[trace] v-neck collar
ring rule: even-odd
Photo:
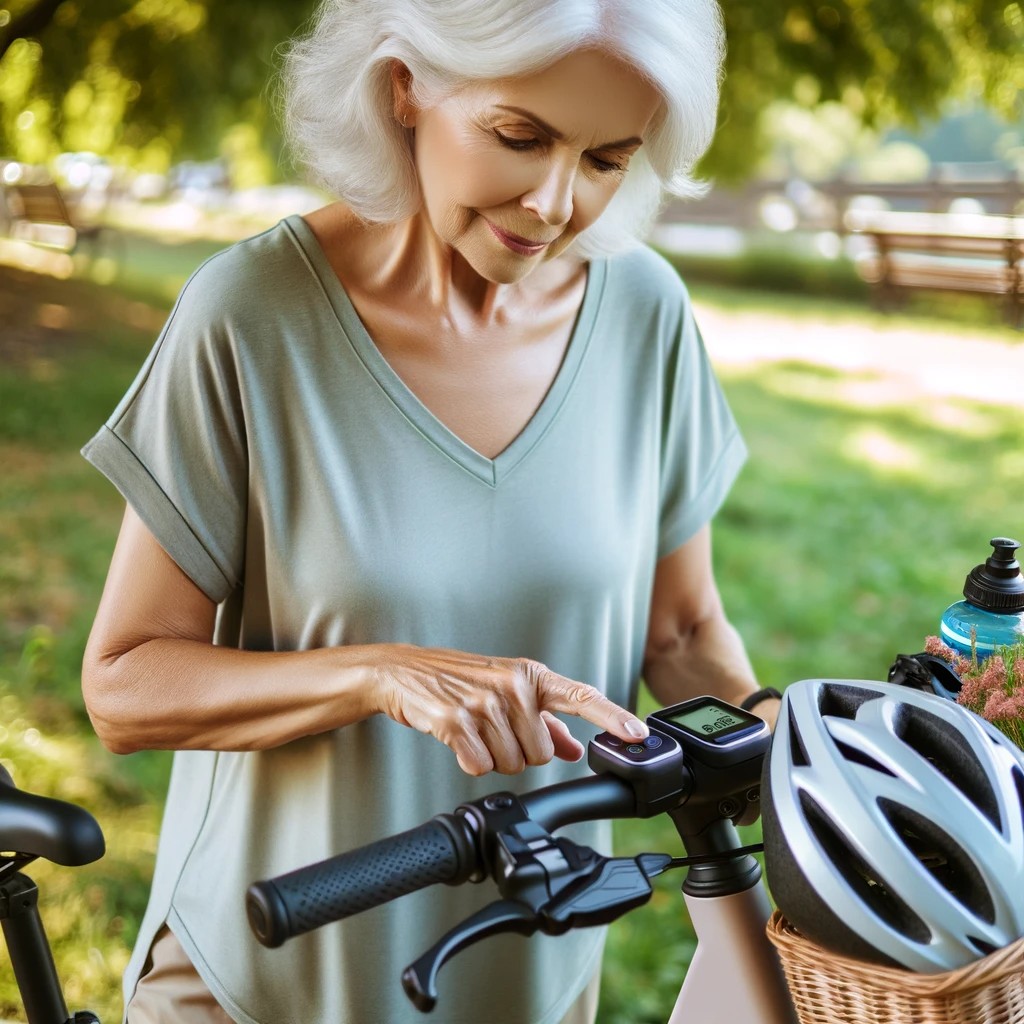
[[[516,437],[493,459],[486,457],[466,443],[430,411],[388,363],[367,331],[346,291],[309,226],[299,214],[286,217],[285,222],[308,258],[352,347],[370,374],[396,407],[421,435],[457,464],[488,485],[495,487],[526,457],[549,429],[572,388],[592,336],[605,283],[608,260],[596,259],[589,262],[584,294],[561,365],[538,409]]]

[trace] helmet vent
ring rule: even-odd
[[[836,827],[815,800],[802,790],[799,798],[804,815],[813,835],[824,851],[830,863],[862,901],[879,917],[910,940],[922,943],[930,941],[931,932],[925,923],[906,903],[893,893],[884,880],[861,856]]]
[[[793,767],[807,767],[810,763],[795,717],[791,716],[789,720],[789,742],[790,762]]]
[[[878,806],[901,841],[938,883],[945,890],[973,914],[991,924],[995,922],[995,909],[988,889],[979,871],[969,856],[952,837],[926,817],[896,802],[882,798],[878,800]]]
[[[892,777],[896,777],[894,773],[866,752],[852,746],[836,741],[836,747],[847,761],[862,765]]]
[[[1024,819],[1024,772],[1020,768],[1015,766],[1012,770],[1012,775],[1018,796],[1018,799],[1022,815],[1022,819]]]
[[[979,952],[980,956],[986,956],[996,951],[999,947],[985,941],[975,936],[967,935],[966,938]]]
[[[895,733],[906,744],[934,767],[974,805],[985,815],[998,831],[1002,828],[998,804],[994,790],[984,768],[966,739],[956,727],[921,707],[905,705],[900,706],[895,723]]]
[[[824,683],[818,693],[819,712],[823,716],[831,716],[853,720],[859,708],[865,703],[883,696],[882,692],[869,689],[863,686],[846,686],[840,683]]]

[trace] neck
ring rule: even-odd
[[[481,276],[459,252],[439,238],[424,213],[420,212],[401,224],[393,226],[387,263],[381,269],[391,287],[399,280],[424,306],[455,325],[468,320],[480,328],[507,321],[514,310],[521,307],[523,299],[532,290],[518,282],[508,284],[496,283]]]

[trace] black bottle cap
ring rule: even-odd
[[[972,604],[984,610],[1000,613],[1011,613],[1024,610],[1024,578],[1014,554],[1021,545],[1018,541],[1000,536],[989,541],[995,551],[984,563],[975,567],[967,577],[963,592],[966,599]]]

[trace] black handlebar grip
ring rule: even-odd
[[[463,817],[444,813],[412,829],[275,878],[251,884],[246,895],[247,914],[252,931],[263,945],[274,948],[290,938],[382,904],[412,892],[440,882],[455,884],[468,880],[477,870],[477,853],[468,825]]]

